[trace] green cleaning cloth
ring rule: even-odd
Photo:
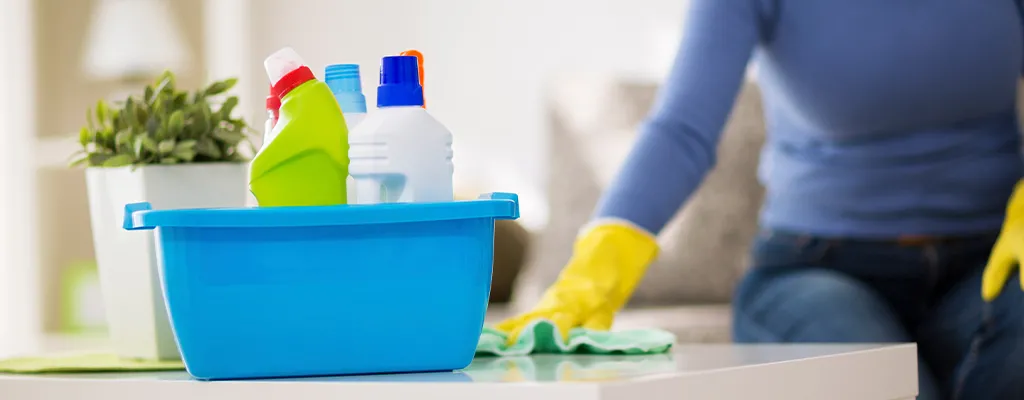
[[[528,325],[515,343],[511,345],[507,344],[508,335],[489,327],[484,328],[476,349],[476,356],[520,356],[532,354],[564,354],[571,353],[594,354],[654,354],[667,352],[677,339],[671,332],[655,329],[644,329],[620,331],[600,331],[583,328],[570,329],[568,341],[563,340],[552,322],[545,320],[537,320]]]
[[[563,354],[572,353],[595,354],[654,354],[667,352],[675,342],[675,336],[667,331],[652,329],[620,331],[614,332],[574,328],[569,333],[569,341],[564,341],[551,321],[539,320],[529,325],[514,345],[507,345],[507,334],[488,327],[484,328],[476,348],[476,356],[522,356],[546,353]],[[0,360],[0,373],[40,374],[45,373],[74,373],[152,371],[166,371],[185,370],[182,361],[165,361],[126,359],[107,353],[77,353],[30,357],[24,357]]]
[[[180,361],[167,361],[141,360],[120,358],[113,354],[99,353],[77,353],[46,356],[23,357],[0,360],[0,373],[40,374],[45,373],[105,372],[165,371],[184,370],[184,364]]]

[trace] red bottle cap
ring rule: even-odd
[[[280,99],[292,90],[305,82],[316,79],[311,70],[306,66],[302,66],[286,74],[275,84],[271,88],[271,94]]]

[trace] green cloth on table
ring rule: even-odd
[[[654,354],[667,352],[677,340],[672,333],[657,329],[644,329],[620,331],[600,331],[583,328],[574,328],[570,330],[567,343],[558,333],[554,324],[546,320],[537,320],[526,327],[516,342],[511,345],[507,344],[508,334],[489,327],[484,328],[476,349],[476,356],[519,356],[533,354],[567,354],[571,353],[590,354]]]
[[[121,372],[166,371],[185,370],[184,364],[180,361],[162,361],[129,359],[121,358],[113,354],[99,353],[78,353],[74,354],[60,354],[44,356],[23,357],[0,360],[0,373],[40,374],[45,373]]]

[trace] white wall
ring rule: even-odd
[[[250,3],[252,17],[249,70],[240,73],[246,77],[262,78],[262,57],[282,46],[293,46],[321,76],[326,64],[358,62],[362,67],[364,90],[370,103],[374,103],[379,57],[415,47],[425,53],[427,108],[455,133],[456,185],[482,191],[510,191],[520,193],[524,224],[537,228],[546,221],[547,209],[544,203],[547,152],[543,103],[545,83],[564,73],[613,74],[658,79],[668,70],[687,0],[375,0],[295,0],[287,2],[263,0]],[[267,91],[265,80],[250,78],[253,99],[261,99]],[[265,114],[259,110],[261,104],[251,104],[251,114],[260,122]]]
[[[32,40],[33,20],[31,0],[0,0],[0,43],[0,75],[5,81],[4,95],[0,97],[0,117],[2,144],[0,148],[0,239],[0,357],[15,354],[35,351],[41,330],[41,319],[39,271],[36,255],[35,187],[33,183],[35,136],[34,111],[35,107]]]

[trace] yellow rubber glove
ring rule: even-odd
[[[1006,217],[999,237],[993,249],[983,274],[982,291],[983,299],[990,302],[998,296],[1012,273],[1024,259],[1024,181],[1020,181],[1017,185],[1007,207]],[[1024,291],[1024,274],[1020,274],[1021,287]]]
[[[533,321],[542,318],[552,321],[559,330],[563,338],[567,338],[570,328],[583,327],[598,330],[610,330],[615,313],[625,305],[658,252],[657,242],[653,235],[628,223],[615,221],[600,223],[583,231],[575,243],[573,256],[554,284],[549,287],[538,304],[530,311],[499,323],[495,328],[509,334],[509,343],[514,343],[523,328]]]

